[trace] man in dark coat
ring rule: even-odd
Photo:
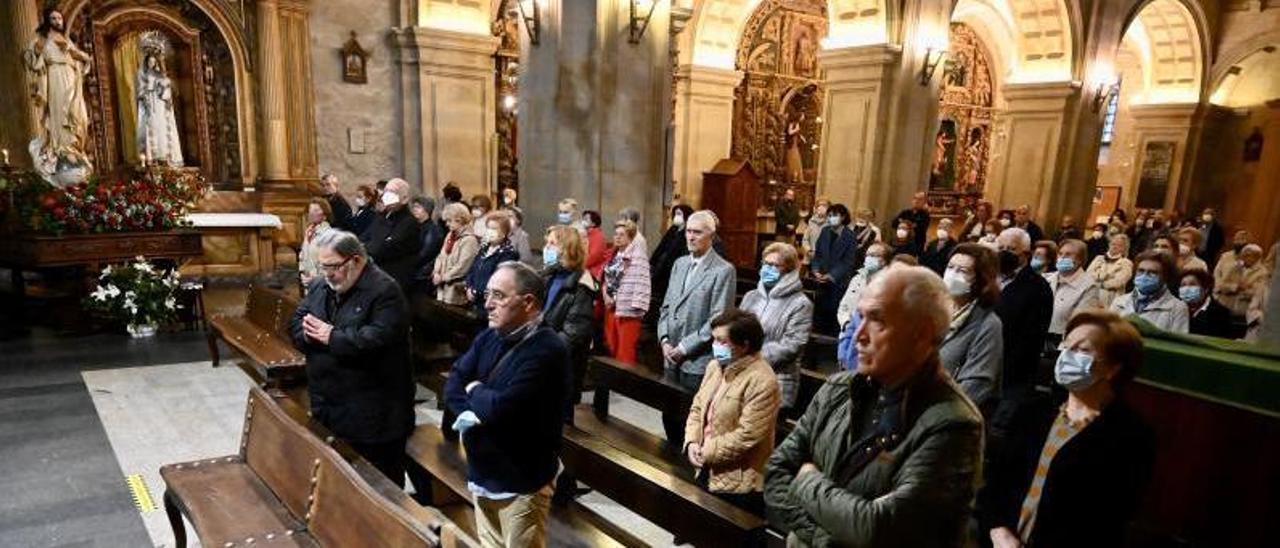
[[[1024,230],[1015,227],[1004,230],[996,239],[999,250],[1001,297],[994,310],[1002,321],[1004,348],[1001,401],[992,420],[993,436],[998,436],[1000,428],[1008,423],[1020,405],[1033,390],[1040,364],[1040,359],[1053,311],[1053,293],[1046,280],[1027,266],[1031,255],[1031,238]]]
[[[965,545],[966,529],[982,465],[982,417],[977,409],[940,366],[937,347],[949,328],[953,305],[941,278],[924,268],[895,265],[872,280],[859,299],[858,312],[864,319],[854,336],[858,351],[857,372],[839,372],[827,378],[792,431],[774,451],[766,467],[764,495],[771,524],[788,535],[786,546],[869,546],[952,547]]]
[[[1045,235],[1043,229],[1031,219],[1029,206],[1025,204],[1016,208],[1015,212],[1014,226],[1023,230],[1027,233],[1033,245],[1045,239]]]
[[[775,220],[775,240],[794,244],[796,237],[796,228],[799,223],[800,217],[798,208],[795,202],[795,190],[787,189],[782,198],[774,206]]]
[[[927,233],[931,218],[928,207],[927,192],[921,191],[914,194],[912,198],[912,207],[901,211],[893,219],[889,225],[891,229],[898,227],[900,219],[910,221],[915,228],[914,237],[917,249],[923,249],[926,243]]]
[[[331,227],[343,230],[350,230],[350,221],[353,213],[350,205],[342,195],[339,189],[338,178],[333,173],[323,175],[321,179],[322,190],[326,200],[328,202],[333,213],[333,217],[331,221]]]
[[[475,495],[476,529],[485,546],[543,546],[553,481],[558,471],[565,400],[570,396],[569,350],[563,339],[550,328],[539,324],[546,286],[537,272],[523,263],[512,261],[501,264],[489,280],[484,296],[489,328],[479,334],[468,351],[454,364],[444,389],[447,406],[457,417],[450,427],[459,433],[466,448],[468,489]]]
[[[405,443],[414,425],[413,399],[414,385],[411,374],[409,343],[409,313],[406,299],[391,277],[367,259],[366,252],[355,235],[334,229],[317,236],[318,261],[323,277],[314,280],[292,319],[290,328],[293,344],[305,354],[311,413],[314,418],[351,446],[399,486],[403,481]]]
[[[957,244],[956,238],[951,234],[952,220],[948,218],[943,218],[939,222],[936,232],[936,238],[928,243],[921,253],[919,259],[920,264],[932,270],[940,276],[942,276]]]
[[[396,281],[402,290],[407,294],[412,283],[422,243],[417,222],[408,210],[408,205],[411,193],[408,183],[402,179],[397,178],[389,181],[380,199],[384,207],[370,226],[361,237],[365,244],[370,258]]]
[[[1200,220],[1196,224],[1202,235],[1200,248],[1196,250],[1197,255],[1209,265],[1214,265],[1225,242],[1224,230],[1216,215],[1216,211],[1212,208],[1205,208],[1202,213]]]

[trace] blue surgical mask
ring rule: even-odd
[[[572,219],[571,213],[561,212],[557,214],[558,223],[563,224],[569,224]]]
[[[765,264],[761,266],[760,275],[760,280],[766,287],[770,287],[776,284],[779,280],[781,276],[780,270],[775,265]]]
[[[1044,259],[1038,256],[1033,256],[1030,261],[1029,265],[1031,269],[1038,272],[1043,270],[1044,265]]]
[[[884,265],[883,259],[878,256],[869,256],[865,259],[864,266],[869,274],[872,274],[880,270]]]
[[[840,215],[831,215],[827,217],[827,224],[834,227],[840,224],[842,219]]]
[[[1201,287],[1197,286],[1183,286],[1179,288],[1179,297],[1185,302],[1190,303],[1199,301],[1201,299],[1203,292]]]
[[[557,248],[550,246],[545,246],[542,251],[544,266],[549,267],[558,263],[559,253]]]
[[[1076,269],[1076,265],[1074,259],[1067,257],[1062,257],[1057,260],[1056,267],[1057,271],[1062,272],[1071,272]]]
[[[732,349],[727,345],[719,343],[713,342],[712,351],[713,358],[722,364],[727,364],[732,358]]]
[[[1144,296],[1150,297],[1158,293],[1162,283],[1160,277],[1150,273],[1140,272],[1134,278],[1134,284],[1137,291]]]
[[[1097,380],[1093,373],[1093,367],[1094,357],[1089,354],[1071,350],[1063,350],[1059,355],[1054,368],[1055,381],[1065,388],[1071,391],[1077,391],[1085,389],[1093,385]]]

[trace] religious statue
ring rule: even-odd
[[[970,129],[965,151],[967,170],[959,189],[962,192],[975,192],[981,190],[981,174],[983,166],[983,131],[981,127],[974,127]]]
[[[145,55],[137,71],[135,89],[135,102],[137,106],[136,131],[137,150],[146,163],[154,163],[180,168],[184,163],[174,111],[172,81],[165,75],[162,60],[168,48],[167,42],[159,31],[147,31],[140,38],[140,49]]]
[[[935,146],[931,163],[930,190],[951,190],[953,184],[955,149],[956,139],[954,121],[944,120],[935,137]]]
[[[63,15],[57,9],[46,9],[36,36],[23,52],[23,60],[31,82],[30,98],[40,114],[39,125],[29,147],[35,169],[45,180],[57,185],[66,186],[78,183],[88,178],[92,166],[84,150],[88,119],[83,92],[84,77],[91,70],[91,57],[76,46],[65,33]]]
[[[805,142],[802,132],[802,123],[805,117],[803,112],[796,121],[789,123],[786,131],[787,149],[785,159],[788,182],[794,184],[804,183],[802,158],[800,149],[800,145]]]

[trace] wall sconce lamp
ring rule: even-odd
[[[1108,77],[1101,80],[1098,84],[1092,108],[1094,114],[1101,112],[1103,108],[1110,100],[1112,96],[1119,94],[1121,85],[1119,80]]]
[[[517,0],[517,5],[531,44],[535,46],[539,44],[540,32],[540,9],[538,4],[538,0]]]
[[[946,49],[928,47],[923,58],[921,69],[919,73],[919,82],[921,86],[929,86],[936,71],[947,53]]]
[[[639,44],[649,25],[652,15],[657,4],[657,0],[629,0],[630,8],[630,29],[629,42],[633,44]]]

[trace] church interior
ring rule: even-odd
[[[1280,0],[6,0],[0,13],[0,301],[0,546],[311,546],[1011,546],[1253,547],[1280,536],[1280,275]],[[973,482],[856,493],[908,473],[828,485],[830,502],[804,519],[786,515],[772,490],[783,449],[820,424],[819,405],[844,376],[874,378],[869,292],[889,292],[888,273],[934,271],[930,283],[951,292],[936,344],[982,435]],[[1024,366],[1027,394],[1058,398],[1063,420],[1079,394],[1060,374],[1081,321],[1078,290],[1133,324],[1097,337],[1134,332],[1141,366],[1110,395],[1150,432],[1150,453],[1129,493],[1097,478],[1124,478],[1127,454],[1083,457],[1073,472],[1094,480],[1076,502],[1097,507],[1063,517],[1067,487],[1043,488],[1045,470],[1110,421],[1088,422],[1059,449],[1040,432],[1030,457],[1044,459],[1014,500],[1008,528],[987,525],[1011,432],[947,365],[946,347],[981,306],[999,313],[995,390],[1006,404]],[[503,458],[520,478],[537,466],[522,456],[534,429],[503,429],[475,397],[544,328],[563,339],[566,418],[554,437],[555,481],[532,495],[484,483],[481,458]],[[755,449],[754,468],[726,472],[708,459],[727,389],[699,382],[757,354],[783,401]],[[356,393],[370,401],[403,399],[406,428],[390,452],[344,426],[372,412],[336,401]],[[386,278],[397,319],[342,329],[336,312]],[[804,329],[782,368],[773,357],[798,320],[770,323],[772,293],[794,278]],[[527,524],[487,506],[555,490],[534,538],[492,536]],[[500,327],[508,302],[528,291],[523,272],[539,272],[532,334]],[[725,299],[686,334],[684,311],[719,279],[714,259],[727,264]],[[977,285],[988,262],[997,303],[955,297],[953,268]],[[931,522],[939,507],[878,510],[890,498],[937,505],[954,488],[962,518]],[[568,293],[591,295],[581,344],[559,311]],[[1046,299],[1013,305],[1004,284],[1033,269]],[[406,374],[380,395],[356,372],[396,361]],[[720,338],[721,321],[753,324],[765,341],[741,357],[736,327]],[[715,491],[728,477],[753,485],[754,506]],[[470,383],[466,376],[495,336],[497,365]],[[1165,297],[1181,309],[1180,329],[1151,316]],[[910,463],[892,439],[869,467]],[[822,511],[857,523],[829,532]],[[808,485],[804,468],[790,477],[792,498]],[[1019,318],[1044,318],[1033,343]],[[1097,536],[1069,536],[1059,519]],[[1088,524],[1110,511],[1114,530]],[[770,303],[751,312],[752,293]],[[1032,346],[1024,361],[1011,347]]]

